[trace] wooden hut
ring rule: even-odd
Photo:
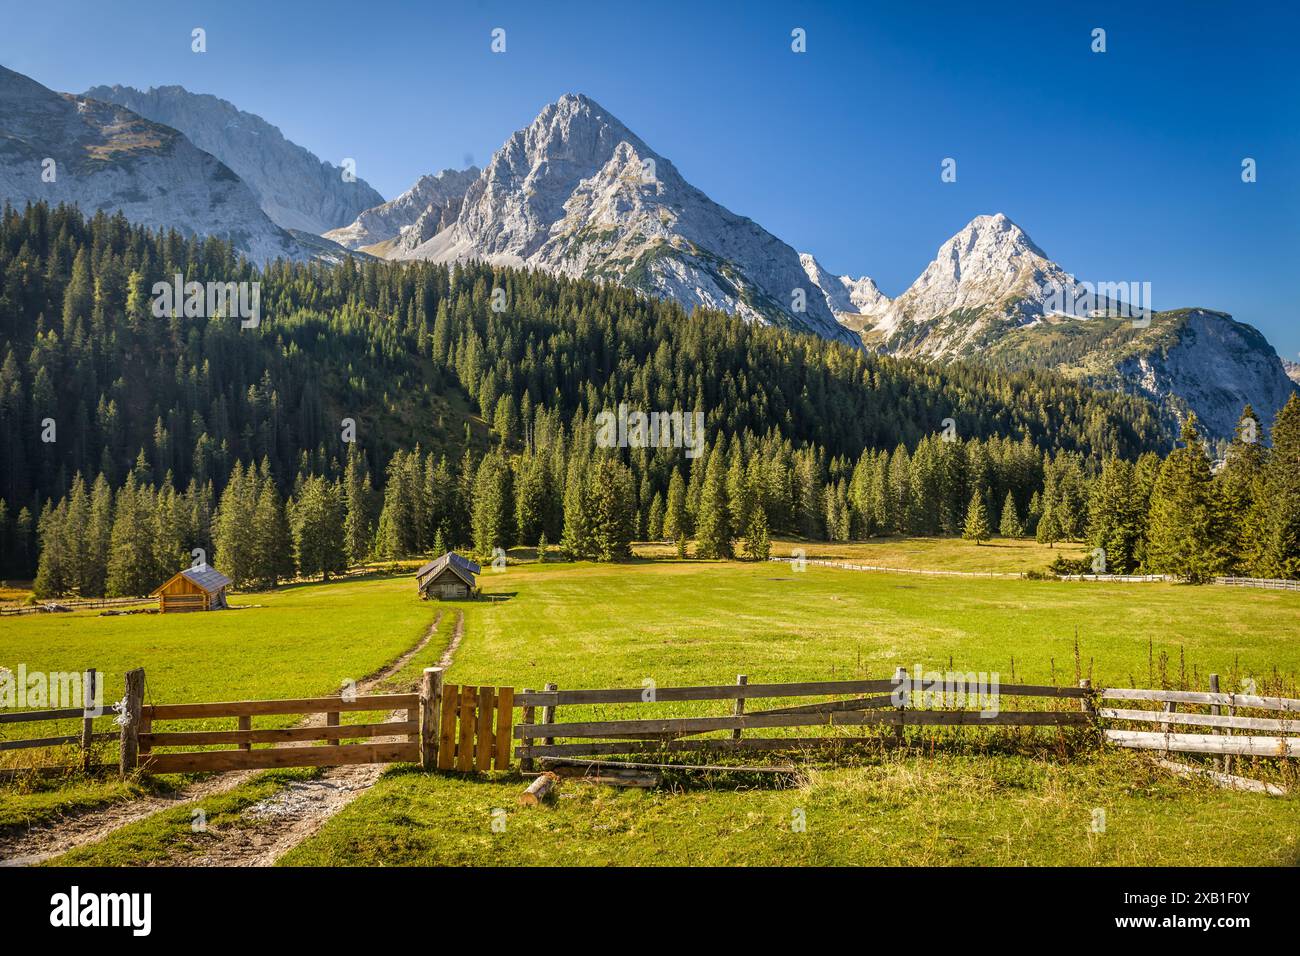
[[[478,565],[453,552],[449,552],[427,563],[416,571],[417,587],[424,599],[435,598],[442,600],[467,599],[477,594],[476,577],[482,571]]]
[[[159,598],[159,608],[162,613],[193,611],[206,611],[226,608],[226,590],[232,579],[206,565],[195,568],[188,568],[179,572],[158,588],[152,595]]]

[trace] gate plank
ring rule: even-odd
[[[474,719],[475,698],[477,688],[470,685],[464,685],[461,692],[459,722],[459,734],[456,769],[461,772],[472,771],[474,763],[473,742],[475,726]]]
[[[478,688],[475,769],[480,772],[485,772],[491,769],[494,742],[493,733],[493,718],[494,688],[489,685]]]
[[[443,686],[443,692],[439,722],[439,740],[437,766],[438,770],[451,770],[454,764],[457,714],[461,691],[460,685],[448,684]]]
[[[496,770],[505,770],[509,768],[510,756],[514,690],[509,687],[503,687],[498,690],[495,743],[494,766]]]

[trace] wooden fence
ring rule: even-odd
[[[1214,583],[1221,585],[1287,590],[1300,590],[1300,581],[1294,580],[1228,576],[1220,576],[1213,579]]]
[[[1209,754],[1278,757],[1300,757],[1300,737],[1280,736],[1284,734],[1300,734],[1300,699],[1218,692],[1218,675],[1211,674],[1209,693],[1188,691],[1110,688],[1099,692],[1100,699],[1163,705],[1157,710],[1134,707],[1101,707],[1097,713],[1103,720],[1158,725],[1162,730],[1104,729],[1104,737],[1109,743],[1127,748]],[[1240,710],[1290,714],[1295,717],[1252,716],[1239,714]],[[1208,727],[1209,733],[1174,732],[1175,727]],[[1268,735],[1241,734],[1237,731],[1259,731]],[[1202,708],[1195,710],[1180,710],[1185,707]]]
[[[410,693],[183,704],[144,704],[144,674],[138,670],[127,674],[126,721],[122,731],[122,771],[127,774],[137,767],[149,773],[169,773],[316,766],[333,766],[420,760],[420,695]],[[213,718],[235,720],[237,728],[225,730],[158,731],[158,723]],[[253,728],[255,716],[324,715],[324,723],[281,728]],[[342,713],[405,712],[404,720],[342,724]],[[159,754],[157,748],[192,748],[224,745],[235,749],[184,750]],[[400,738],[375,742],[373,738]],[[345,743],[352,740],[369,741],[364,743]]]
[[[938,686],[916,682],[900,669],[892,679],[759,684],[740,674],[735,684],[694,686],[561,690],[549,683],[543,691],[505,687],[443,684],[441,668],[427,668],[418,693],[174,704],[145,704],[143,669],[127,673],[120,734],[93,733],[93,712],[76,708],[0,714],[0,724],[78,718],[83,722],[79,734],[0,742],[0,751],[79,744],[87,767],[92,742],[119,737],[121,773],[170,773],[418,761],[426,769],[465,772],[509,769],[512,755],[529,771],[536,759],[666,752],[832,752],[861,745],[902,743],[907,728],[1006,727],[1074,727],[1100,730],[1102,741],[1119,747],[1223,755],[1300,757],[1300,733],[1300,699],[1218,692],[1218,675],[1211,675],[1211,692],[1117,688],[1093,690],[1085,680],[1077,687],[1017,684],[967,685],[962,674],[942,674]],[[689,716],[645,716],[559,721],[560,708],[626,704],[634,706],[711,701],[729,704],[724,714]],[[323,714],[323,720],[286,727],[254,727],[255,717]],[[234,727],[217,729],[158,729],[161,723],[231,719]],[[1003,701],[1039,697],[1038,709],[1003,709]],[[342,724],[342,714],[384,714],[363,723]],[[808,731],[871,727],[871,733],[812,733]],[[89,671],[88,700],[97,700],[95,671]],[[1155,730],[1115,728],[1116,723],[1159,727]],[[1174,732],[1175,727],[1201,728],[1209,732]]]
[[[116,739],[119,735],[114,732],[95,732],[93,728],[94,720],[103,714],[98,702],[102,692],[98,684],[98,675],[94,668],[84,672],[82,687],[83,707],[17,711],[9,713],[0,712],[0,725],[50,721],[81,720],[79,732],[48,737],[7,740],[0,740],[0,752],[65,746],[74,744],[79,746],[82,769],[90,769],[94,742]]]
[[[893,727],[896,741],[907,727],[1006,726],[1085,726],[1092,723],[1091,689],[1034,685],[1001,685],[989,689],[998,697],[1041,697],[1079,701],[1072,710],[928,709],[910,706],[912,694],[928,692],[921,688],[896,694],[901,679],[762,684],[750,684],[742,674],[735,685],[559,691],[552,686],[541,692],[526,690],[515,698],[525,712],[513,735],[521,742],[515,751],[527,769],[535,758],[659,752],[824,751],[883,741],[880,736],[744,736],[745,731],[821,727]],[[711,700],[733,701],[732,715],[718,716],[555,722],[555,708],[565,705],[640,704]],[[825,697],[850,694],[846,699],[746,711],[746,701],[780,698]],[[731,730],[729,737],[699,738],[698,734]],[[534,720],[537,707],[543,708],[541,723]],[[579,742],[556,743],[557,738]]]

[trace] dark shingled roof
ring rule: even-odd
[[[421,587],[428,578],[435,577],[448,566],[472,588],[475,584],[473,576],[482,573],[479,565],[453,552],[449,552],[425,564],[416,571],[417,582]]]
[[[208,565],[204,565],[199,567],[186,569],[181,572],[186,578],[210,594],[215,593],[224,587],[228,586],[233,582],[230,578]]]

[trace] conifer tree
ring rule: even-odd
[[[1181,436],[1182,446],[1171,451],[1162,465],[1151,496],[1147,548],[1147,565],[1152,572],[1174,575],[1195,582],[1207,580],[1214,572],[1212,561],[1214,546],[1210,464],[1196,426],[1195,414],[1189,414],[1183,425]]]
[[[987,509],[984,503],[982,495],[977,490],[971,499],[965,518],[963,533],[965,539],[975,541],[977,546],[984,540],[989,540],[992,534]]]
[[[629,556],[636,520],[634,480],[630,469],[612,456],[600,456],[592,469],[589,483],[590,511],[592,518],[592,532],[595,555],[599,560],[610,561]]]
[[[304,577],[322,576],[322,580],[328,581],[330,574],[340,574],[346,571],[347,563],[343,508],[336,485],[321,476],[312,476],[305,481],[300,497],[296,499],[292,507],[294,552],[299,573]]]
[[[685,501],[686,495],[686,485],[679,469],[674,470],[669,482],[662,533],[664,538],[674,541],[689,533]]]
[[[696,521],[696,535],[697,553],[700,557],[713,559],[730,558],[733,553],[726,498],[726,464],[719,449],[715,448],[708,461],[701,490],[698,515]]]
[[[661,493],[656,491],[651,500],[647,518],[647,540],[652,541],[662,540],[664,536],[664,502]]]
[[[1262,576],[1294,579],[1300,577],[1300,395],[1293,393],[1285,405],[1276,415],[1272,430],[1272,446],[1262,470],[1252,525],[1255,542],[1251,549],[1255,557],[1255,573]]]
[[[564,500],[564,522],[560,548],[570,560],[585,560],[595,556],[592,524],[593,520],[590,509],[585,463],[576,456],[569,463]]]
[[[1089,510],[1090,520],[1087,539],[1093,549],[1104,551],[1106,567],[1111,573],[1128,574],[1137,570],[1144,554],[1145,507],[1133,463],[1110,456],[1104,462],[1100,476],[1093,485]]]
[[[1005,538],[1019,538],[1024,535],[1024,531],[1012,491],[1008,491],[1003,506],[1000,523],[999,534]]]
[[[491,557],[496,548],[506,549],[512,542],[513,511],[512,506],[509,468],[498,453],[490,452],[480,463],[476,476],[472,509],[473,542],[475,552],[486,559]]]

